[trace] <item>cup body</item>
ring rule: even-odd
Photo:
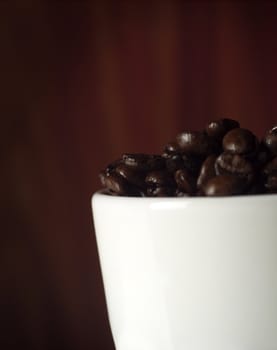
[[[96,192],[92,200],[94,222],[110,323],[115,345],[118,350],[277,350],[277,195],[244,196],[213,198],[140,198],[114,197]]]

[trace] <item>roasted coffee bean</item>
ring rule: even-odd
[[[192,132],[186,131],[184,132],[179,134],[176,139],[181,151],[187,155],[197,156],[204,157],[210,153],[213,149],[214,144],[212,140],[208,137],[208,135],[203,132]]]
[[[215,162],[217,158],[217,156],[215,155],[211,155],[207,157],[203,163],[197,180],[197,187],[200,188],[211,178],[215,176],[216,176],[215,167]]]
[[[192,194],[195,190],[195,181],[194,179],[189,172],[185,169],[180,169],[175,172],[175,179],[177,186],[178,189],[183,192],[188,194]]]
[[[196,176],[197,176],[201,167],[203,160],[203,158],[201,157],[189,156],[184,154],[182,155],[183,163],[183,168],[187,169],[188,171]]]
[[[224,151],[235,154],[252,154],[256,151],[258,146],[258,142],[256,136],[250,131],[246,129],[240,128],[235,128],[237,129],[233,129],[226,134],[223,139],[223,147]]]
[[[217,120],[208,123],[205,129],[207,134],[209,136],[218,140],[222,140],[226,133],[231,130],[235,128],[239,128],[240,124],[236,121],[231,119],[225,118]]]
[[[105,181],[106,175],[105,171],[101,171],[99,174],[99,178],[101,183],[103,187],[106,187],[106,185]]]
[[[246,194],[251,195],[261,194],[265,192],[265,188],[263,183],[262,183],[261,179],[257,179],[259,180],[255,180],[257,181],[251,185],[247,190]]]
[[[204,131],[194,132],[184,132],[177,135],[176,140],[165,145],[163,155],[135,154],[125,154],[119,159],[109,164],[99,175],[101,183],[106,193],[121,196],[149,196],[153,197],[174,196],[209,196],[224,195],[247,194],[276,193],[277,163],[276,145],[277,126],[271,129],[259,144],[256,137],[251,131],[241,128],[237,121],[225,118],[208,123]]]
[[[123,154],[122,159],[123,163],[128,166],[136,169],[141,171],[145,171],[158,170],[164,168],[165,164],[165,160],[162,156],[158,155],[137,154]]]
[[[178,153],[180,152],[180,148],[177,142],[176,141],[172,141],[172,142],[167,143],[164,149],[164,152],[167,154],[173,154]]]
[[[147,186],[146,185],[144,180],[145,176],[145,172],[139,171],[131,167],[129,167],[125,164],[121,163],[115,168],[115,172],[119,175],[123,177],[127,182],[138,187],[142,189]]]
[[[217,175],[224,175],[226,174],[233,175],[246,179],[248,183],[251,183],[254,178],[255,172],[254,168],[251,162],[246,159],[242,156],[237,154],[232,154],[225,152],[224,152],[216,159],[215,164],[215,170]]]
[[[188,195],[188,193],[181,190],[177,188],[174,194],[174,196],[179,197],[187,197]]]
[[[151,187],[147,188],[147,196],[152,197],[169,197],[174,196],[175,192],[175,189],[171,187],[159,186],[155,187]]]
[[[269,151],[275,156],[277,156],[277,126],[276,126],[270,130],[267,134],[264,139],[264,142]]]
[[[164,169],[165,167],[165,159],[160,155],[150,155],[148,162],[148,169],[149,171],[153,170],[157,170]]]
[[[269,162],[264,166],[262,173],[266,175],[277,174],[277,156],[275,157]]]
[[[202,158],[200,158],[192,156],[188,156],[184,154],[173,154],[166,159],[166,167],[169,172],[174,172],[179,169],[186,169],[193,174],[198,174],[200,168],[202,163]]]
[[[109,164],[108,165],[105,170],[104,169],[105,174],[111,174],[115,169],[118,165],[122,163],[122,159],[118,159]]]
[[[148,173],[145,179],[146,184],[152,186],[173,186],[175,185],[174,180],[172,176],[168,171],[162,170],[156,170]]]
[[[166,167],[169,172],[174,172],[178,169],[184,168],[184,161],[182,155],[178,154],[174,154],[166,159]]]
[[[272,174],[274,175],[269,175],[266,180],[264,185],[268,193],[277,193],[277,174]]]
[[[245,190],[245,182],[241,179],[235,176],[229,175],[220,175],[212,178],[206,183],[203,189],[206,196],[226,196],[243,194]]]
[[[110,191],[119,195],[128,195],[133,192],[127,181],[119,175],[115,173],[110,174],[104,175],[104,183],[106,188]]]
[[[269,162],[272,158],[272,156],[270,153],[270,152],[265,145],[264,142],[261,142],[258,147],[255,158],[253,160],[254,166],[255,164],[256,169],[260,169],[265,166],[265,164]]]

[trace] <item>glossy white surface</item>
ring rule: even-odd
[[[94,221],[111,327],[117,350],[277,350],[277,195],[248,196],[217,198],[139,198],[113,197],[98,193],[93,196],[92,202]]]

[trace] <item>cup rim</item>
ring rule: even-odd
[[[96,199],[98,198],[103,200],[124,202],[127,201],[139,203],[165,202],[184,203],[193,203],[224,202],[228,202],[233,203],[238,201],[240,202],[249,202],[272,201],[272,200],[277,202],[277,194],[262,194],[248,195],[244,194],[240,195],[224,196],[212,196],[214,197],[202,196],[197,197],[195,196],[173,197],[147,197],[119,196],[115,196],[105,193],[105,190],[99,190],[94,192],[91,199]]]

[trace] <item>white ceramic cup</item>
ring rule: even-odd
[[[277,195],[242,196],[214,198],[139,198],[117,197],[97,193],[93,196],[92,203],[95,228],[111,328],[115,344],[117,350],[277,350]]]

